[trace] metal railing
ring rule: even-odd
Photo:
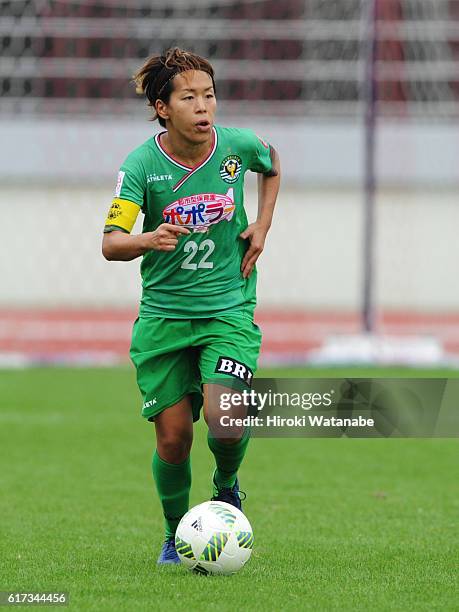
[[[0,23],[1,60],[0,65],[0,111],[3,115],[56,113],[65,116],[70,111],[90,115],[130,113],[140,106],[128,84],[131,76],[147,52],[158,51],[171,42],[187,45],[192,41],[205,50],[216,71],[222,108],[256,114],[277,114],[297,116],[302,114],[352,116],[361,112],[362,83],[364,79],[363,48],[365,37],[364,23],[352,11],[348,19],[263,19],[253,20],[210,18],[110,18],[3,17]],[[375,66],[375,77],[380,86],[379,111],[383,114],[452,117],[459,115],[459,20],[438,18],[452,5],[441,0],[400,0],[405,12],[412,13],[418,18],[409,20],[379,19],[376,29],[380,54]],[[85,87],[75,88],[75,82],[113,81],[114,97],[85,97]],[[299,43],[291,59],[265,59],[262,44]],[[81,41],[84,48],[71,58],[62,40],[72,42]],[[236,42],[244,43],[244,60],[227,47]],[[271,84],[280,89],[278,99],[265,99]],[[98,53],[97,48],[105,41],[110,41],[111,47]],[[110,57],[114,42],[121,57]],[[243,93],[250,85],[251,92],[245,100]],[[319,2],[313,15],[318,16],[321,6]],[[65,92],[66,82],[73,85]],[[56,49],[49,42],[59,42]],[[119,82],[126,85],[121,92]],[[344,0],[343,4],[357,5]]]

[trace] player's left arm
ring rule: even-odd
[[[244,278],[248,278],[252,271],[258,258],[263,250],[267,234],[271,226],[274,209],[280,185],[280,162],[278,154],[274,148],[270,145],[270,153],[272,161],[272,166],[270,170],[264,174],[258,173],[258,211],[257,220],[253,223],[249,224],[245,231],[240,234],[241,238],[250,240],[250,245],[242,261],[241,270]]]

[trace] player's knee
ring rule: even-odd
[[[227,444],[229,446],[232,444],[236,444],[241,441],[242,435],[242,433],[239,437],[229,438],[217,438],[217,440],[223,444]]]
[[[234,444],[240,441],[244,434],[245,427],[237,423],[234,423],[222,425],[221,420],[207,416],[206,421],[210,434],[213,437],[223,444],[228,445]]]
[[[244,414],[237,415],[237,417],[233,417],[229,414],[225,415],[225,420],[223,421],[220,414],[213,411],[205,410],[204,413],[204,417],[210,433],[212,436],[222,443],[230,445],[238,442],[243,437],[245,428],[242,422]]]
[[[168,434],[170,435],[163,436],[157,440],[157,447],[159,455],[166,461],[170,463],[180,463],[186,460],[190,453],[192,442],[192,436],[187,434],[179,435]]]

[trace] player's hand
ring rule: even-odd
[[[258,258],[264,249],[264,245],[267,233],[267,229],[256,222],[249,225],[244,232],[240,233],[240,238],[250,240],[250,245],[242,260],[241,269],[243,277],[248,278],[252,271]]]
[[[190,230],[186,228],[167,223],[163,223],[154,231],[143,234],[145,241],[145,246],[148,250],[167,251],[173,251],[177,247],[179,236],[190,234]]]

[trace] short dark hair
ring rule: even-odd
[[[136,86],[136,92],[141,95],[145,95],[149,105],[154,109],[156,100],[159,99],[168,104],[173,88],[172,80],[178,74],[190,70],[198,70],[206,72],[211,77],[215,93],[214,71],[210,63],[204,58],[191,52],[183,50],[178,47],[174,47],[165,51],[163,55],[151,55],[134,75],[133,79]],[[165,120],[157,115],[155,110],[152,120],[158,119],[161,126],[165,127]]]

